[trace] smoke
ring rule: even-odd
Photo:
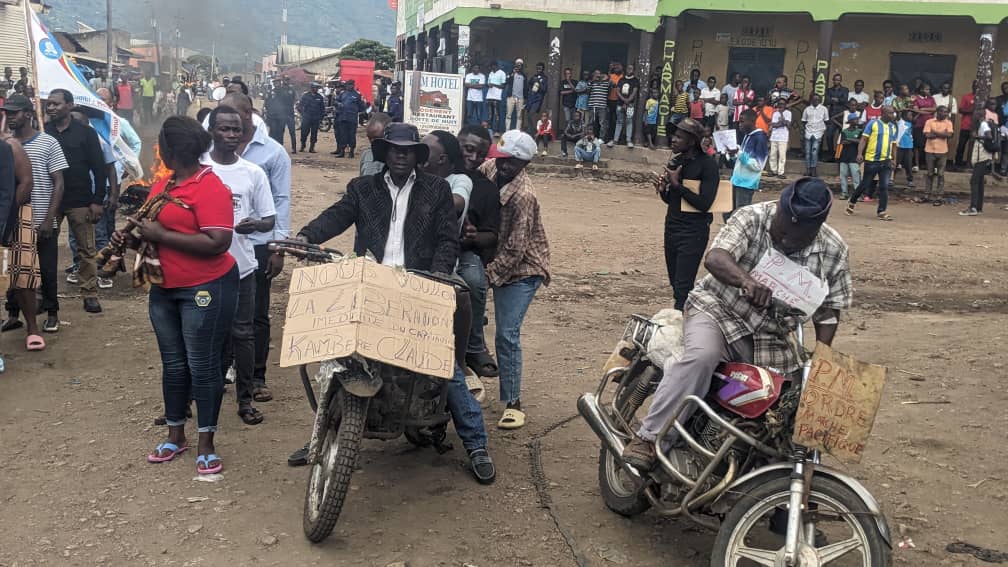
[[[153,2],[153,12],[160,28],[162,45],[174,46],[176,29],[181,34],[178,44],[210,54],[212,45],[215,40],[218,59],[225,63],[235,63],[244,61],[245,53],[252,62],[276,45],[278,39],[263,34],[262,20],[263,10],[249,4],[277,5],[272,15],[274,20],[280,20],[279,2],[253,2],[245,0],[176,0],[172,2]]]

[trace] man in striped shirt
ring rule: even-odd
[[[608,129],[608,97],[610,86],[610,81],[608,77],[602,74],[600,70],[596,69],[593,75],[593,79],[589,85],[589,89],[588,108],[590,113],[586,120],[586,124],[591,125],[597,122],[598,126],[596,131],[604,134]]]
[[[864,174],[860,183],[852,195],[845,211],[847,215],[853,215],[856,203],[872,183],[876,176],[878,177],[878,200],[877,217],[881,220],[889,221],[893,220],[887,211],[889,185],[895,166],[894,158],[897,139],[897,129],[895,123],[895,112],[892,106],[884,106],[880,118],[874,119],[866,125],[859,143],[857,161],[864,164]]]

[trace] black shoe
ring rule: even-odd
[[[102,313],[102,308],[97,298],[84,298],[84,310],[89,313]]]
[[[307,459],[308,453],[308,445],[306,445],[292,453],[288,458],[288,466],[295,467],[306,466],[308,463]]]
[[[355,150],[350,148],[348,157],[352,160],[355,156]]]
[[[345,157],[345,154],[341,151],[333,154],[334,156],[338,158],[342,158]]]
[[[310,153],[317,153],[314,146],[311,146],[308,151]]]
[[[60,329],[60,320],[57,314],[49,314],[42,328],[43,331],[49,333],[57,333]]]
[[[305,148],[303,144],[302,144],[300,148],[300,151],[303,152],[305,151]]]
[[[471,471],[476,480],[481,484],[488,485],[494,482],[496,475],[496,470],[486,448],[480,448],[469,451],[470,465]]]
[[[342,153],[340,150],[335,150],[329,153],[332,155],[338,155]]]

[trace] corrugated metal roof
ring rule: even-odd
[[[341,51],[337,48],[331,48],[289,44],[277,46],[277,57],[276,64],[281,65],[285,65],[317,59],[325,56],[337,54]]]

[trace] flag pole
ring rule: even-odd
[[[35,100],[34,100],[39,128],[42,129],[44,113],[40,95],[41,91],[36,60],[36,51],[37,47],[34,36],[32,21],[33,15],[29,0],[23,0],[25,15],[26,30],[29,46],[29,59],[33,82],[35,86]]]

